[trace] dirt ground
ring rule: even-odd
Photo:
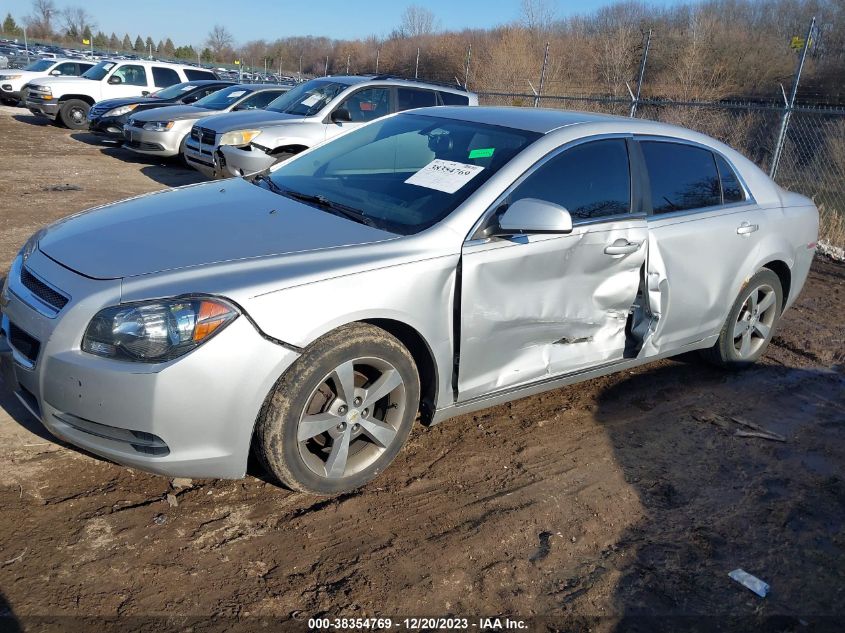
[[[88,618],[122,618],[114,630],[224,630],[236,623],[264,630],[305,629],[308,617],[423,616],[459,615],[472,618],[501,614],[522,617],[538,630],[708,630],[837,631],[845,627],[845,266],[819,259],[797,304],[784,318],[765,360],[755,369],[728,375],[688,358],[670,360],[458,418],[432,428],[417,427],[401,456],[377,481],[357,492],[326,501],[266,484],[257,468],[243,481],[195,481],[187,488],[174,488],[167,479],[116,466],[59,443],[4,390],[0,400],[0,615],[0,630],[68,629],[94,625]],[[18,247],[37,228],[69,213],[133,195],[200,179],[179,164],[138,161],[125,150],[100,146],[91,137],[43,124],[21,110],[0,107],[0,268],[6,269]],[[786,442],[734,436],[734,415],[785,435]],[[739,567],[771,584],[770,596],[761,599],[727,577]],[[54,185],[73,185],[79,190],[51,191]]]

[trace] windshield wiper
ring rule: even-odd
[[[254,178],[253,182],[258,183],[266,183],[269,190],[280,195],[324,209],[334,214],[368,226],[374,226],[373,220],[358,209],[332,201],[321,195],[307,194],[283,188],[278,185],[267,175],[260,174]]]

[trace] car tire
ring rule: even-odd
[[[81,130],[88,129],[87,116],[90,105],[84,101],[76,99],[70,99],[62,103],[59,113],[59,118],[64,126],[73,130]]]
[[[708,362],[724,368],[736,370],[746,368],[754,364],[764,354],[773,335],[774,328],[782,311],[784,299],[782,285],[777,274],[768,269],[762,269],[755,274],[743,287],[735,301],[714,347],[701,351],[702,355]]]
[[[281,377],[265,400],[258,418],[253,446],[259,460],[273,477],[289,488],[318,495],[334,495],[356,489],[373,479],[391,463],[405,443],[417,414],[420,395],[419,375],[412,356],[405,346],[388,332],[369,324],[357,323],[340,327],[313,343]]]

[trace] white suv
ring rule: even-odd
[[[51,77],[34,80],[28,84],[22,96],[28,109],[35,114],[43,115],[60,122],[70,129],[87,129],[88,125],[86,118],[92,104],[105,99],[142,96],[177,83],[205,79],[218,79],[213,72],[196,67],[155,61],[133,60],[103,60],[91,68],[80,77]]]
[[[78,76],[90,69],[94,64],[89,62],[67,59],[40,59],[19,70],[17,69],[0,73],[0,101],[10,104],[17,104],[21,97],[22,88],[30,81],[44,77],[71,76]]]

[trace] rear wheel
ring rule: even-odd
[[[375,477],[391,463],[406,441],[418,410],[420,389],[418,373],[410,352],[393,336],[377,327],[366,324],[350,324],[330,333],[308,348],[278,382],[263,405],[256,427],[255,451],[269,472],[290,488],[315,494],[332,495],[360,487]]]
[[[70,129],[77,130],[88,129],[87,119],[87,115],[90,108],[89,104],[81,100],[75,99],[71,99],[62,103],[59,113],[59,118],[64,126]]]
[[[779,278],[772,270],[764,269],[754,275],[744,287],[735,301],[717,342],[713,347],[701,353],[709,361],[726,368],[737,369],[745,368],[756,362],[763,354],[772,338],[774,326],[781,313],[783,302],[783,289]]]

